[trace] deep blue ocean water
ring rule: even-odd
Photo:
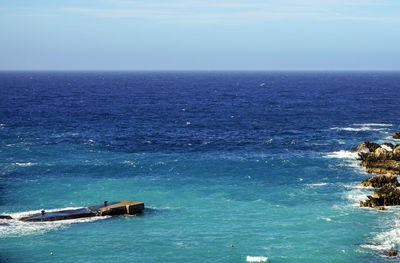
[[[0,220],[0,262],[265,262],[394,262],[382,255],[386,249],[400,249],[400,208],[391,208],[384,212],[358,207],[360,201],[373,191],[356,185],[368,176],[348,150],[365,140],[398,143],[390,135],[400,129],[400,72],[0,72],[0,213],[17,217],[44,209],[79,207],[126,199],[145,202],[146,209],[143,215],[73,220],[49,223],[28,223]]]

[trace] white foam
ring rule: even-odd
[[[368,199],[367,195],[371,195],[371,190],[374,189],[370,187],[366,187],[358,185],[345,185],[345,189],[346,188],[350,190],[344,194],[346,194],[346,198],[352,203],[350,205],[354,207],[359,207],[360,201],[364,201],[367,199]]]
[[[365,123],[363,124],[353,124],[348,127],[334,127],[330,128],[331,130],[346,131],[384,131],[388,129],[387,127],[393,126],[392,124],[374,123]]]
[[[382,144],[381,147],[386,150],[389,151],[393,151],[393,150],[390,146]]]
[[[373,238],[374,244],[363,244],[362,246],[369,249],[381,251],[394,249],[400,245],[400,221],[397,221],[392,229],[386,232],[383,232],[379,233]]]
[[[267,262],[268,258],[263,256],[247,256],[246,259],[247,262]]]
[[[393,126],[393,124],[387,123],[355,123],[352,125],[357,126],[373,126],[384,127],[388,127]]]
[[[330,128],[331,130],[346,131],[383,131],[387,129],[382,128],[373,128],[369,126],[363,126],[361,127],[334,127]]]
[[[89,222],[109,218],[109,216],[100,216],[84,218],[63,220],[62,221],[40,222],[23,222],[16,219],[36,213],[40,213],[40,210],[34,210],[32,211],[21,212],[15,213],[3,213],[9,215],[15,219],[9,220],[0,220],[0,238],[6,237],[27,235],[42,234],[50,231],[55,230],[61,229],[67,227],[72,224],[76,223]],[[83,207],[66,207],[68,208],[45,210],[48,212],[59,211],[73,209],[78,209]]]
[[[349,151],[341,150],[340,151],[336,151],[328,154],[322,157],[329,158],[347,159],[356,159],[358,157],[358,153],[354,153]]]
[[[386,138],[385,136],[385,140],[391,140],[395,142],[398,141],[400,141],[400,139],[396,139],[391,136],[387,136]]]
[[[35,165],[35,163],[28,162],[26,163],[22,163],[16,162],[15,165],[24,167],[31,166]]]
[[[355,126],[373,126],[388,127],[393,126],[393,124],[377,123],[366,123],[362,124],[352,124]]]
[[[324,186],[328,184],[326,183],[316,183],[312,184],[305,184],[308,186]]]
[[[122,164],[124,164],[135,167],[139,164],[138,163],[133,161],[127,160],[125,161],[123,161]]]

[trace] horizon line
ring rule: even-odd
[[[400,69],[0,69],[0,72],[400,72]]]

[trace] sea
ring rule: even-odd
[[[0,214],[7,214],[17,219],[44,209],[48,211],[97,205],[106,201],[131,200],[144,202],[146,209],[139,215],[89,218],[50,222],[27,223],[16,220],[0,220],[0,262],[58,262],[62,263],[113,262],[278,262],[393,262],[399,260],[385,257],[385,251],[400,249],[400,207],[390,207],[384,211],[359,207],[359,201],[372,194],[373,189],[357,186],[369,176],[349,150],[364,141],[400,143],[392,138],[392,133],[400,130],[400,72],[338,72],[162,71],[65,71],[46,72],[2,71],[0,75]]]

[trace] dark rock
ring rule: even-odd
[[[370,186],[375,188],[379,188],[385,185],[387,185],[400,186],[400,184],[397,179],[397,176],[393,175],[375,175],[377,176],[373,176],[365,180],[361,183],[361,185],[366,186]]]
[[[360,207],[368,207],[387,206],[391,206],[400,205],[400,190],[395,187],[391,185],[386,185],[379,189],[375,189],[374,192],[373,196],[368,196],[368,200],[364,201],[365,202],[360,201]]]
[[[385,251],[386,256],[391,257],[397,256],[398,252],[398,250],[394,250],[392,251]]]
[[[7,215],[0,215],[0,219],[13,219],[11,216]]]
[[[361,165],[365,167],[367,172],[369,173],[386,174],[400,174],[400,161],[394,160],[393,159],[381,160],[377,159],[372,156],[367,156],[367,158],[361,162]]]
[[[378,210],[385,210],[385,207],[384,206],[380,206],[375,208]]]
[[[375,152],[376,149],[380,147],[380,145],[376,143],[366,141],[362,143],[356,147],[351,149],[351,152],[360,152],[361,149],[365,148],[369,150],[371,152]]]
[[[395,139],[400,139],[400,132],[396,132],[392,134],[392,137]]]

